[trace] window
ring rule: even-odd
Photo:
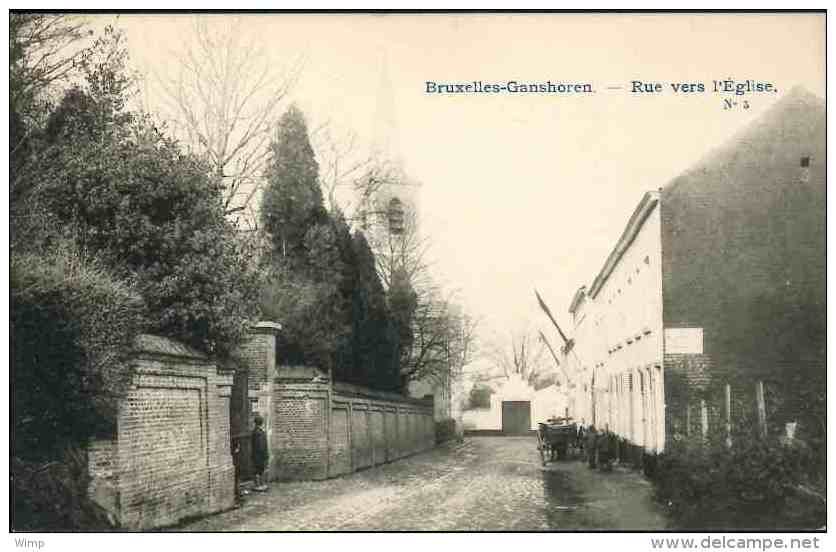
[[[810,166],[810,158],[809,156],[805,156],[800,158],[800,165],[802,168],[806,168]]]

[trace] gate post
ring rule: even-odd
[[[246,373],[245,388],[241,391],[243,395],[240,407],[244,410],[240,413],[242,428],[241,437],[242,441],[241,456],[242,468],[249,464],[249,443],[245,442],[249,437],[252,427],[252,413],[257,412],[262,416],[268,443],[272,443],[273,423],[273,383],[276,373],[276,338],[282,327],[277,322],[262,321],[251,326],[249,331],[250,337],[238,348],[237,355]],[[268,480],[275,478],[272,467],[274,463],[271,459]],[[242,469],[242,476],[248,476],[247,469]]]

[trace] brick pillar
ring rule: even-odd
[[[239,347],[239,356],[246,366],[249,372],[248,383],[248,396],[251,403],[253,414],[257,412],[263,417],[265,422],[264,427],[267,434],[268,443],[272,442],[273,420],[273,383],[276,373],[276,338],[281,329],[281,325],[275,322],[263,321],[252,326],[250,330],[250,338]],[[252,419],[248,426],[252,429]]]

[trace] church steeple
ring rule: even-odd
[[[381,54],[380,72],[374,117],[373,138],[372,150],[376,158],[381,158],[401,167],[403,163],[402,154],[400,150],[398,125],[394,91],[392,85],[388,64],[388,58],[385,51]]]
[[[393,206],[407,211],[407,218],[410,211],[416,215],[418,211],[418,199],[420,184],[408,176],[400,142],[400,134],[394,90],[391,79],[387,54],[385,50],[381,54],[380,72],[373,126],[372,152],[376,161],[385,167],[389,177],[386,184],[378,193],[377,204],[388,209]]]

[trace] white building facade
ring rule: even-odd
[[[661,451],[664,447],[665,431],[663,352],[662,285],[659,197],[657,192],[648,192],[638,205],[620,239],[588,291],[584,287],[578,291],[570,307],[574,324],[573,341],[563,349],[564,360],[576,376],[573,394],[572,416],[583,423],[593,424],[600,429],[607,428],[649,452]]]
[[[566,415],[569,405],[569,398],[566,392],[558,385],[551,385],[538,390],[517,373],[509,375],[506,381],[490,397],[490,408],[464,410],[462,414],[463,427],[467,431],[503,431],[508,429],[508,422],[503,420],[503,412],[507,412],[507,405],[511,403],[522,406],[528,405],[529,417],[528,430],[536,430],[539,422],[543,422],[552,417],[561,417]]]

